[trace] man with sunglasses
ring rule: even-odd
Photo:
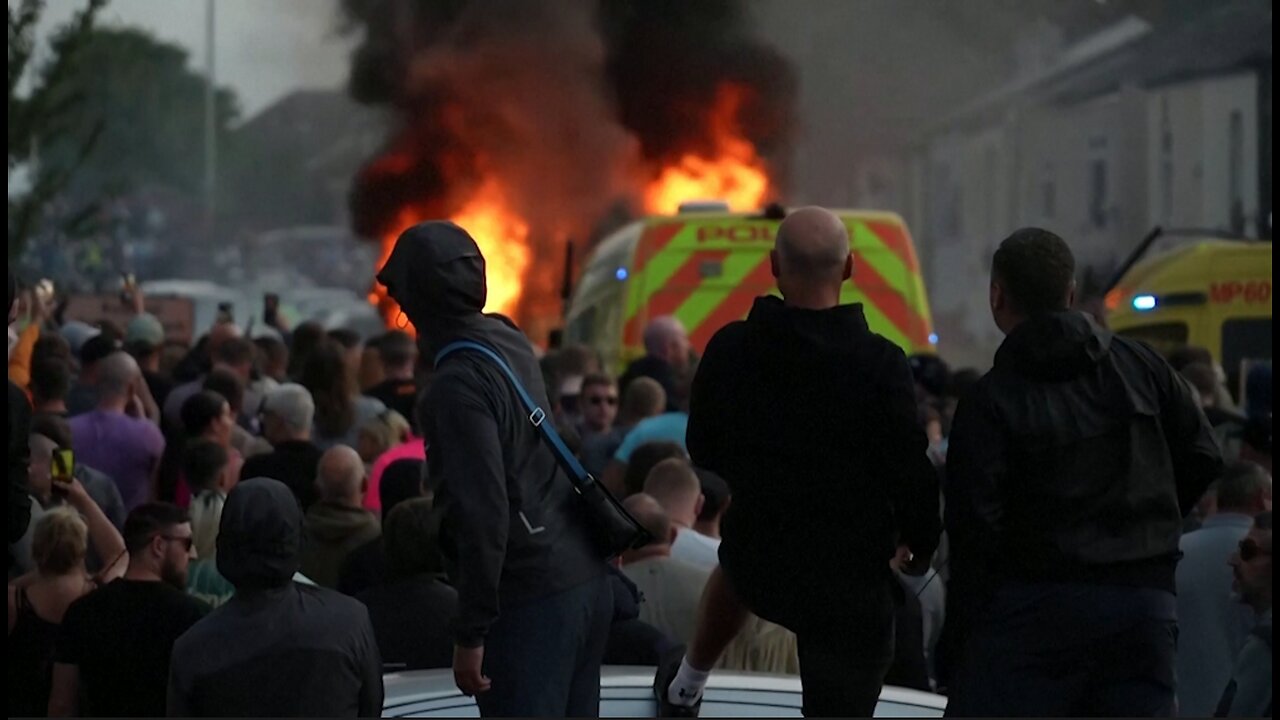
[[[579,434],[584,443],[591,438],[611,431],[618,413],[619,394],[617,385],[610,376],[600,374],[590,374],[583,379],[579,400],[579,413],[581,420],[579,427]]]
[[[123,535],[129,560],[125,575],[78,600],[68,609],[57,637],[50,712],[56,716],[164,717],[170,658],[175,641],[210,610],[206,605],[185,593],[189,562],[194,557],[192,527],[185,511],[168,503],[148,503],[135,508],[126,519]]]
[[[1026,227],[1004,240],[993,257],[989,297],[994,322],[1007,336],[994,357],[994,366],[958,404],[950,438],[945,489],[946,524],[951,550],[946,636],[952,682],[946,714],[957,716],[1168,716],[1175,711],[1176,580],[1181,522],[1222,469],[1221,450],[1190,387],[1149,345],[1111,333],[1074,307],[1075,259],[1065,240],[1046,230]]]
[[[1239,542],[1237,551],[1230,560],[1234,578],[1232,587],[1241,602],[1249,606],[1258,616],[1258,621],[1235,662],[1231,678],[1218,705],[1215,717],[1272,717],[1272,589],[1273,585],[1272,562],[1272,514],[1269,510],[1255,516],[1253,526],[1246,537]]]

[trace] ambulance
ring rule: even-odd
[[[1149,257],[1140,257],[1147,247],[1142,247],[1106,297],[1108,326],[1119,334],[1144,340],[1164,354],[1187,345],[1207,348],[1229,377],[1236,378],[1245,362],[1270,360],[1272,356],[1272,242],[1194,234],[1165,233],[1154,230],[1152,235],[1176,237],[1176,245]]]
[[[570,302],[565,325],[565,341],[587,345],[600,351],[608,367],[621,370],[627,363],[643,355],[642,333],[650,319],[667,315],[678,318],[688,330],[692,347],[699,356],[714,333],[729,322],[745,318],[757,296],[778,293],[768,258],[784,212],[776,207],[769,213],[736,213],[719,204],[686,205],[677,215],[647,217],[627,225],[601,241],[589,257]],[[894,213],[864,210],[835,211],[848,227],[854,259],[853,278],[843,286],[842,303],[862,303],[871,330],[893,341],[908,354],[935,353],[937,343],[919,263],[910,234],[902,218]]]

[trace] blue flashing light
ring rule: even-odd
[[[930,333],[928,337],[929,344],[936,345],[939,339],[937,333]]]
[[[627,268],[623,267],[618,267],[615,272],[615,278],[619,281],[625,281],[629,276]]]
[[[1142,312],[1149,311],[1157,307],[1157,298],[1153,295],[1145,294],[1135,296],[1132,301],[1132,307],[1136,310]]]

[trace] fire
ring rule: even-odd
[[[705,139],[698,150],[691,150],[644,173],[649,179],[634,186],[647,214],[675,214],[682,203],[697,200],[716,200],[726,202],[732,210],[748,211],[760,208],[771,188],[767,166],[738,123],[741,109],[749,89],[730,83],[721,85],[707,113],[700,119],[705,125]],[[510,200],[518,188],[503,185],[514,180],[498,174],[484,173],[477,188],[450,218],[474,237],[486,259],[488,290],[487,310],[536,324],[540,317],[516,317],[518,311],[535,314],[544,313],[547,297],[524,297],[543,294],[542,285],[532,273],[559,273],[558,268],[532,267],[535,253],[530,230],[539,237],[564,237],[570,234],[565,228],[533,226],[531,218],[522,216]],[[435,216],[436,211],[412,206],[401,210],[393,231],[383,236],[379,268],[385,263],[399,235],[412,225]],[[376,284],[368,299],[379,308],[389,327],[398,327],[413,332],[394,301],[387,296],[385,287]],[[412,157],[393,153],[379,161],[391,172],[403,172],[412,162]],[[560,253],[543,253],[539,256],[560,257]]]
[[[710,118],[711,130],[716,146],[713,158],[709,158],[697,153],[686,153],[675,163],[663,168],[655,179],[644,189],[644,206],[649,213],[675,214],[682,203],[695,200],[718,200],[726,202],[732,210],[754,210],[761,206],[769,188],[768,174],[753,145],[744,138],[736,122],[739,108],[744,99],[743,90],[731,83],[720,87]]]
[[[453,214],[451,221],[468,231],[475,240],[486,260],[487,292],[485,311],[513,316],[521,300],[525,274],[528,270],[531,257],[528,224],[508,207],[500,186],[491,179],[482,184],[460,210]],[[399,307],[387,294],[385,287],[377,283],[368,300],[378,306],[390,327],[402,327],[412,333],[413,329],[401,315]],[[382,239],[382,248],[377,267],[381,268],[390,255],[396,240],[403,231],[428,218],[411,208],[401,212],[394,232],[386,234]]]

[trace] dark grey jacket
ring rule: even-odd
[[[473,352],[459,352],[440,364],[423,399],[424,436],[429,439],[428,478],[441,520],[441,546],[449,576],[458,593],[459,615],[454,627],[455,642],[470,647],[481,645],[500,608],[513,607],[569,589],[602,574],[606,568],[590,539],[578,495],[534,427],[505,375],[489,360]],[[457,339],[483,343],[503,356],[540,407],[550,408],[541,373],[528,339],[505,317],[481,314],[486,295],[483,257],[472,239],[452,223],[424,223],[403,234],[379,276],[420,334],[424,352],[433,354]]]
[[[291,489],[276,480],[259,478],[239,483],[228,496],[219,529],[217,563],[219,571],[238,588],[235,596],[186,632],[173,647],[168,694],[168,716],[376,717],[381,715],[384,694],[381,673],[381,661],[368,612],[362,603],[331,590],[294,583],[291,579],[298,567],[302,515]]]

